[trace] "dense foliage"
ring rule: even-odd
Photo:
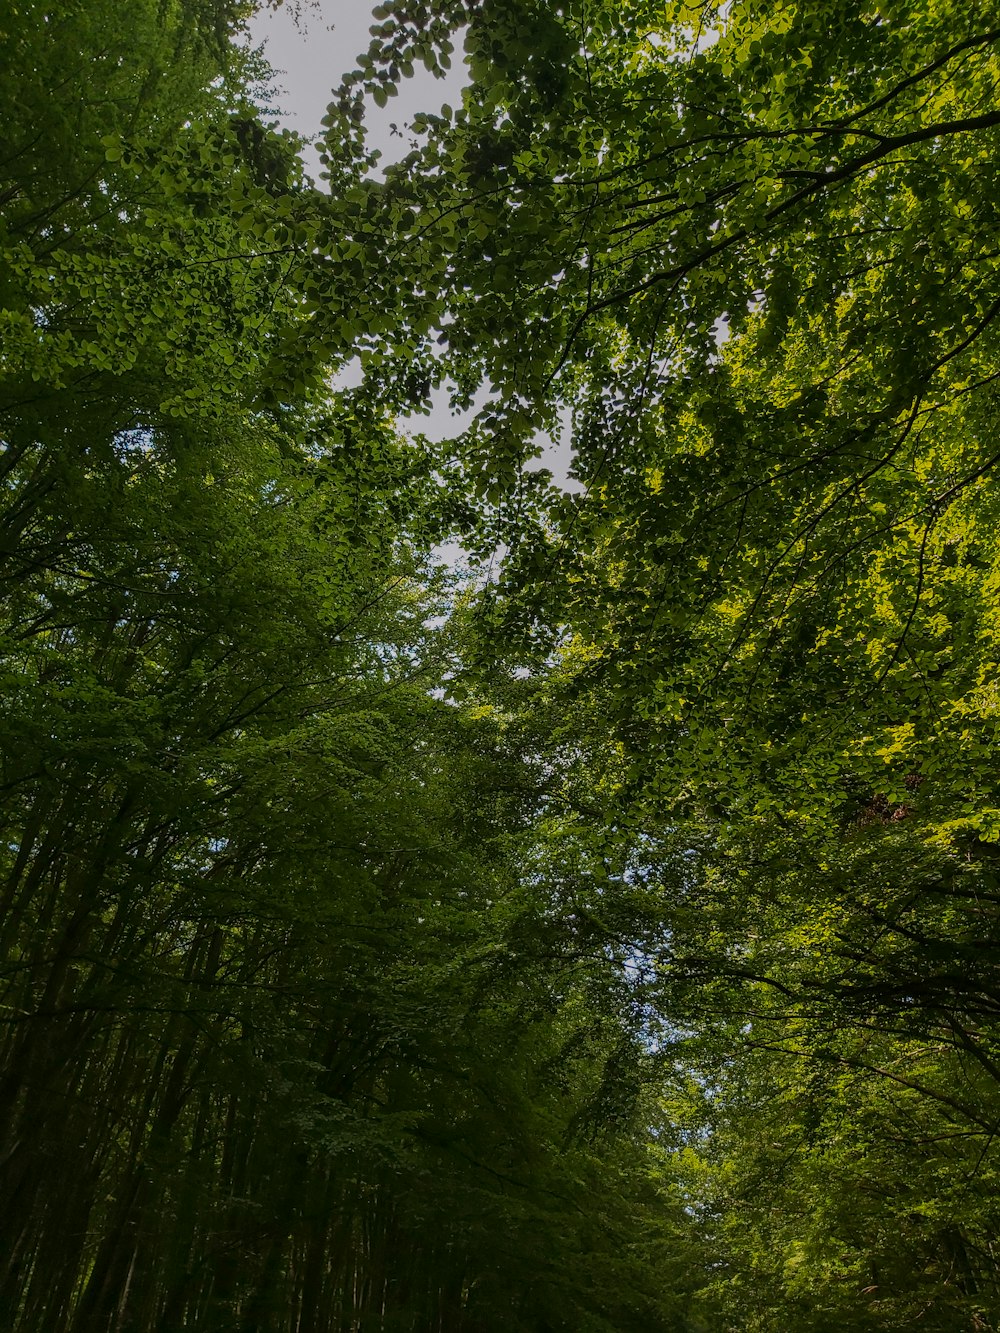
[[[372,48],[336,93],[324,127],[325,189],[304,176],[295,139],[268,122],[266,64],[247,48],[240,0],[17,0],[0,7],[0,619],[0,1310],[16,1333],[346,1333],[351,1331],[1000,1329],[996,1138],[1000,1129],[1000,797],[994,747],[1000,665],[998,501],[1000,30],[956,0],[702,5],[631,0],[442,0],[377,8]],[[406,159],[381,174],[364,138],[365,99],[384,104],[417,62],[443,69],[462,44],[471,82],[462,107],[419,118]],[[395,425],[447,379],[458,403],[489,396],[471,428],[440,447]],[[578,487],[567,494],[537,467],[539,431],[565,434]],[[456,575],[434,552],[459,537],[478,576]],[[334,372],[356,356],[367,372],[360,389],[335,391]]]
[[[643,854],[605,937],[634,941],[661,1030],[670,1122],[695,1135],[703,1172],[691,1199],[719,1263],[707,1282],[734,1328],[995,1327],[999,1316],[995,1144],[1000,1104],[996,766],[997,588],[998,185],[1000,33],[986,16],[953,4],[543,4],[455,5],[474,85],[458,112],[433,118],[386,190],[421,194],[413,233],[449,236],[437,273],[450,318],[443,331],[450,372],[461,385],[492,384],[496,398],[463,444],[474,467],[485,449],[514,515],[534,432],[566,421],[582,495],[554,497],[543,522],[518,522],[490,625],[508,653],[559,661],[569,695],[613,731],[623,756],[613,821]],[[421,18],[390,5],[359,81],[375,88],[420,40]]]

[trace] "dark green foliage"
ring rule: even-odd
[[[559,875],[522,872],[545,842],[544,817],[562,761],[526,719],[532,686],[499,679],[461,708],[442,697],[465,657],[468,613],[427,549],[471,513],[448,459],[398,436],[376,394],[335,395],[323,383],[365,330],[371,262],[327,274],[357,205],[307,191],[292,144],[260,122],[249,83],[262,71],[228,43],[240,7],[129,3],[17,5],[2,14],[4,115],[0,546],[0,980],[0,1301],[4,1326],[28,1333],[327,1330],[672,1329],[683,1274],[659,1269],[661,1212],[680,1227],[681,1208],[646,1160],[637,1087],[617,1091],[615,1071],[636,1047],[615,957],[582,949],[554,909]]]
[[[1000,1324],[996,1143],[1000,1129],[1000,801],[995,746],[1000,650],[996,387],[999,30],[954,0],[708,5],[468,0],[377,7],[371,49],[337,93],[323,126],[329,194],[315,189],[257,101],[269,71],[235,41],[252,6],[220,0],[14,0],[0,14],[0,942],[0,1308],[12,1333],[555,1333],[682,1333],[997,1328]],[[462,106],[419,119],[410,155],[380,178],[364,141],[365,97],[382,106],[417,63],[441,72],[463,41],[471,84]],[[393,426],[449,378],[461,404],[486,387],[491,399],[462,437],[438,447]],[[567,425],[581,495],[564,495],[531,467],[539,432]],[[484,573],[477,586],[434,565],[433,545],[459,534]],[[331,376],[355,355],[367,371],[360,390],[334,392]]]
[[[1000,1105],[1000,942],[996,919],[998,590],[996,385],[1000,367],[997,231],[1000,35],[992,16],[952,3],[644,3],[481,3],[448,12],[465,45],[474,86],[454,113],[425,119],[421,141],[387,187],[421,199],[412,230],[435,259],[450,318],[442,333],[450,373],[466,391],[488,381],[496,397],[458,447],[501,514],[518,514],[533,432],[567,415],[580,496],[549,496],[546,518],[518,526],[499,592],[488,595],[493,653],[557,665],[566,700],[617,740],[623,756],[599,805],[636,860],[619,912],[587,906],[596,938],[633,942],[669,1076],[667,1143],[690,1188],[692,1225],[715,1252],[713,1328],[995,1328],[1000,1317],[994,1196]],[[420,13],[389,3],[361,81],[374,88],[425,31]]]

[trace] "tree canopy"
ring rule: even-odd
[[[267,109],[269,70],[244,33],[253,5],[224,0],[17,0],[0,14],[0,445],[0,1197],[0,1302],[15,1333],[575,1331],[998,1329],[996,1141],[1000,1123],[1000,801],[994,741],[1000,661],[998,499],[1000,28],[954,0],[824,3],[395,0],[374,9],[371,48],[330,96],[320,189]],[[418,116],[404,160],[381,171],[365,137],[365,106],[385,104],[418,62],[439,73],[455,58],[469,73],[462,105]],[[444,385],[458,407],[486,397],[471,426],[439,445],[400,424]],[[537,466],[546,433],[572,452],[569,486]],[[365,380],[341,390],[335,374],[357,358]],[[446,541],[462,543],[464,571],[441,560]]]

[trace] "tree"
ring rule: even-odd
[[[432,543],[473,518],[457,466],[425,443],[400,437],[377,393],[334,394],[324,384],[331,367],[397,317],[356,178],[328,201],[304,187],[293,143],[269,131],[252,96],[260,68],[227,47],[240,6],[65,5],[24,6],[3,20],[25,77],[3,178],[4,224],[0,662],[6,707],[0,738],[0,1158],[1,1302],[19,1333],[150,1333],[154,1330],[676,1328],[682,1273],[649,1265],[683,1229],[681,1204],[646,1159],[639,1084],[620,1075],[641,1048],[618,954],[589,944],[556,910],[563,864],[546,856],[546,816],[566,760],[529,721],[535,682],[475,675],[462,597],[429,556]],[[597,873],[580,829],[576,873]],[[94,65],[87,98],[76,75]]]
[[[524,461],[534,420],[551,421],[553,395],[573,406],[576,475],[590,486],[588,500],[556,507],[549,540],[525,541],[509,582],[535,585],[542,621],[563,618],[605,657],[626,717],[648,716],[637,751],[661,732],[672,753],[680,745],[699,785],[725,772],[728,794],[787,784],[780,801],[832,792],[844,767],[881,772],[882,753],[907,754],[892,765],[893,795],[930,746],[942,707],[972,739],[983,735],[972,698],[990,673],[990,653],[940,677],[986,613],[964,613],[990,554],[994,521],[989,418],[993,393],[995,264],[989,242],[993,160],[997,36],[950,7],[734,7],[723,22],[715,10],[583,4],[553,12],[531,5],[461,9],[474,87],[454,118],[427,118],[428,145],[401,165],[387,189],[398,191],[426,164],[416,236],[454,237],[440,271],[453,319],[442,332],[460,383],[485,374],[504,401],[486,421],[493,474],[501,482]],[[418,44],[422,20],[386,7],[385,61]],[[875,700],[860,722],[851,702],[871,692]],[[983,827],[995,802],[983,792]]]
[[[558,6],[469,4],[447,11],[453,33],[463,26],[472,84],[459,111],[422,121],[423,137],[388,187],[415,197],[414,244],[442,238],[434,285],[445,293],[447,366],[463,391],[488,381],[497,398],[461,446],[513,510],[533,431],[568,409],[580,498],[549,496],[548,520],[520,533],[489,614],[526,662],[558,656],[571,699],[590,698],[627,753],[612,821],[646,851],[649,894],[620,920],[605,921],[605,939],[631,939],[659,973],[649,992],[686,1077],[719,1090],[706,1109],[722,1183],[769,1156],[770,1106],[816,1122],[783,1137],[804,1163],[758,1197],[760,1177],[727,1198],[719,1227],[738,1233],[747,1302],[732,1307],[735,1326],[899,1326],[919,1314],[948,1327],[996,1319],[990,1148],[997,1121],[994,747],[997,301],[994,227],[999,33],[953,5],[614,6],[582,2]],[[423,16],[389,5],[361,79],[373,88],[423,42]],[[850,1192],[820,1190],[821,1162],[843,1162],[836,1119],[856,1129],[879,1201],[850,1208]],[[761,1298],[795,1250],[798,1268],[772,1303]],[[854,1259],[830,1258],[851,1225]]]

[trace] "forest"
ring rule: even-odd
[[[1000,1330],[1000,32],[993,7],[927,0],[387,0],[373,9],[370,46],[332,86],[314,174],[274,108],[274,73],[247,33],[261,0],[0,0],[0,1330],[21,1333],[980,1333]],[[371,143],[370,119],[416,71],[437,75],[464,61],[462,105],[428,104],[387,166]],[[421,425],[442,393],[463,417],[442,443]],[[568,482],[547,468],[553,440],[572,458]]]

